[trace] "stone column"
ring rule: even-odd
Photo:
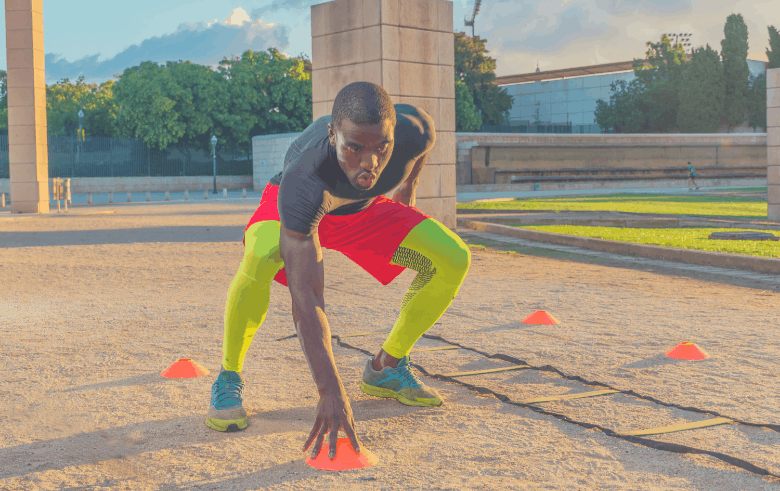
[[[767,70],[767,150],[768,204],[768,220],[780,223],[780,68]]]
[[[42,0],[6,0],[7,80],[11,208],[13,213],[49,213],[46,94],[44,56]]]
[[[374,82],[387,90],[394,102],[414,105],[428,112],[435,121],[437,140],[422,174],[417,191],[417,207],[452,229],[456,226],[455,211],[456,170],[453,3],[447,0],[336,0],[312,7],[312,61],[313,115],[314,119],[331,113],[333,101],[339,90],[348,84],[357,81]]]

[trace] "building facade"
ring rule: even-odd
[[[509,116],[509,126],[518,127],[519,132],[536,132],[533,127],[539,125],[545,128],[545,132],[564,133],[597,134],[602,132],[595,120],[596,101],[600,99],[608,101],[611,94],[611,84],[621,80],[629,82],[635,79],[631,61],[583,67],[499,77],[495,80],[498,86],[505,88],[514,101]],[[748,65],[752,76],[766,73],[767,62],[748,60]],[[752,128],[744,127],[739,132],[755,132]]]

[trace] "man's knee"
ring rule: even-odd
[[[454,245],[449,249],[451,250],[450,255],[451,267],[453,268],[454,272],[465,276],[470,266],[471,258],[471,254],[467,245],[458,236],[453,234],[454,236]]]

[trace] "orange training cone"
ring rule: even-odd
[[[664,354],[669,357],[674,359],[691,360],[700,360],[708,358],[708,354],[699,348],[695,343],[689,342],[683,342]]]
[[[329,459],[329,443],[326,436],[326,440],[316,458],[307,457],[304,462],[310,466],[317,469],[331,471],[338,471],[362,468],[372,466],[378,462],[378,458],[372,453],[361,446],[361,451],[359,454],[355,452],[348,438],[344,437],[338,439],[336,457],[333,461]]]
[[[538,310],[533,313],[524,319],[522,322],[528,324],[547,325],[551,325],[558,324],[558,320],[543,310]]]
[[[186,358],[184,359],[179,359],[163,371],[160,375],[167,378],[193,378],[209,374],[209,371],[199,364],[191,359]]]

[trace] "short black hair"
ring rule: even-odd
[[[389,120],[394,126],[396,122],[396,112],[389,94],[379,85],[368,82],[354,82],[343,87],[339,92],[334,100],[331,117],[331,121],[335,128],[340,127],[342,119],[346,118],[358,125],[376,125]]]

